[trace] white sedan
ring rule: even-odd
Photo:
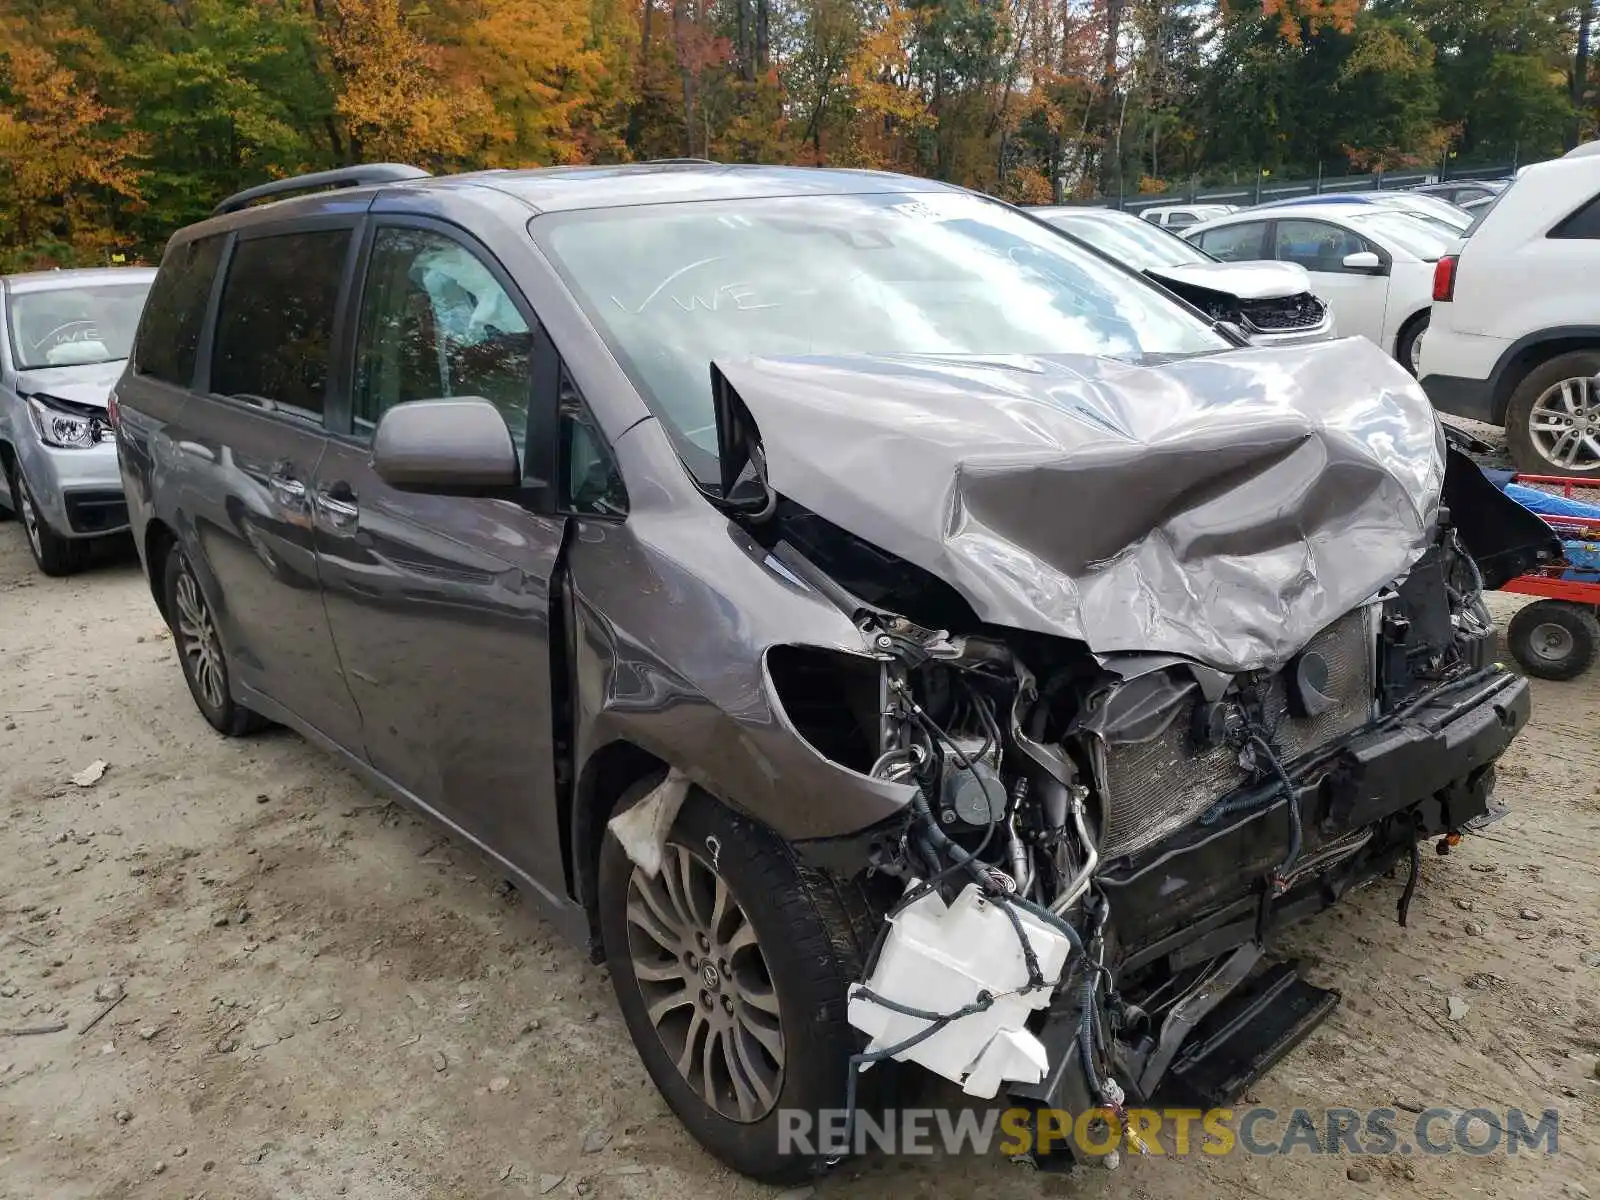
[[[1453,243],[1446,230],[1411,214],[1375,206],[1349,204],[1303,205],[1240,212],[1183,230],[1183,236],[1222,261],[1276,260],[1298,263],[1309,272],[1315,292],[1332,306],[1340,333],[1365,335],[1415,373],[1419,347],[1429,319],[1435,263]]]

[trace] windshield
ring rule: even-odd
[[[1136,217],[1114,218],[1055,213],[1044,218],[1051,224],[1083,240],[1109,256],[1138,270],[1211,263],[1212,258],[1181,238]]]
[[[1425,261],[1435,261],[1446,252],[1457,234],[1444,226],[1434,224],[1424,215],[1400,211],[1357,213],[1348,217],[1350,224],[1359,231],[1375,237],[1380,241],[1403,250]]]
[[[103,363],[127,358],[150,283],[149,279],[136,282],[31,290],[11,294],[9,301],[12,350],[18,370]]]
[[[966,193],[929,193],[782,197],[589,210],[536,217],[530,227],[651,408],[665,422],[689,468],[705,480],[714,476],[716,443],[709,368],[713,360],[771,356],[931,353],[990,355],[1074,353],[1131,358],[1183,355],[1226,349],[1229,345],[1205,323],[1140,280],[1013,209]]]
[[[1392,199],[1384,198],[1386,205],[1396,210],[1411,212],[1459,232],[1470,224],[1471,217],[1454,204],[1436,197],[1412,194]]]

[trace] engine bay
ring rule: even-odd
[[[1415,791],[1364,777],[1351,743],[1403,727],[1430,703],[1510,681],[1493,662],[1494,632],[1475,563],[1443,508],[1434,541],[1405,575],[1331,623],[1280,667],[1231,674],[1168,654],[1094,654],[1077,642],[986,627],[941,582],[785,501],[764,526],[773,561],[846,611],[875,651],[876,672],[836,686],[809,713],[852,713],[853,739],[808,723],[801,731],[872,777],[916,787],[906,814],[872,840],[864,869],[901,889],[886,911],[876,954],[850,997],[850,1021],[870,1038],[854,1069],[888,1059],[914,1062],[985,1099],[1003,1092],[1039,1103],[1114,1107],[1159,1085],[1182,1045],[1169,1026],[1190,1030],[1204,1012],[1248,981],[1277,916],[1289,916],[1311,891],[1321,905],[1359,879],[1417,857],[1419,837],[1453,838],[1485,809],[1493,781],[1492,757],[1443,789]],[[781,690],[790,715],[803,721],[799,678],[786,674]],[[1397,901],[1402,924],[1412,889]]]

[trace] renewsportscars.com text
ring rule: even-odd
[[[780,1110],[779,1140],[782,1152],[805,1154],[996,1154],[1007,1156],[1069,1152],[1086,1157],[1104,1156],[1114,1150],[1152,1154],[1263,1155],[1406,1155],[1558,1153],[1559,1113],[1549,1108],[1534,1116],[1516,1108],[1502,1110],[1431,1107],[1417,1114],[1392,1108],[1277,1109],[1254,1107],[1237,1109],[1162,1108],[1092,1109],[1076,1113],[1055,1109],[900,1109],[878,1113],[858,1112],[851,1131],[845,1110]]]

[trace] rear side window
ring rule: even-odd
[[[168,249],[148,297],[138,331],[134,355],[135,373],[187,388],[193,379],[197,348],[215,274],[222,254],[223,237],[219,235],[190,241]]]
[[[212,393],[254,399],[316,415],[322,414],[331,360],[333,331],[342,275],[352,231],[343,229],[277,235],[238,242],[234,251],[221,298],[211,366]]]
[[[1593,240],[1600,239],[1600,195],[1591,199],[1556,225],[1549,233],[1549,238],[1576,240]]]

